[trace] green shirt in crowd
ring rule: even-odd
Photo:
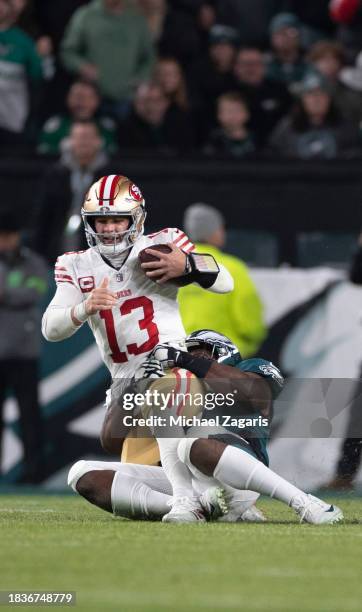
[[[43,126],[38,141],[38,152],[42,154],[51,154],[55,155],[61,153],[61,147],[62,141],[68,137],[71,129],[72,123],[71,117],[64,115],[56,115],[48,119]],[[117,152],[117,127],[115,121],[111,118],[102,116],[95,119],[101,137],[103,141],[103,149],[111,155]]]
[[[119,15],[114,15],[105,9],[102,0],[94,0],[87,5],[78,9],[71,18],[65,33],[61,47],[61,58],[66,69],[78,75],[83,64],[91,64],[97,67],[99,72],[97,84],[103,97],[113,101],[119,101],[130,99],[137,84],[149,78],[154,67],[155,53],[146,21],[142,15],[134,10],[127,8]]]
[[[30,107],[29,98],[28,83],[39,81],[42,77],[42,71],[41,60],[37,53],[34,42],[20,29],[13,26],[8,29],[0,32],[0,127],[10,131],[18,133],[23,130],[28,116]]]

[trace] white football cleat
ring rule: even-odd
[[[218,522],[245,522],[256,523],[265,522],[267,520],[262,512],[254,505],[250,506],[245,510],[245,503],[236,501],[228,505],[228,512],[223,516],[218,519]]]
[[[225,497],[225,493],[223,489],[219,487],[210,487],[203,492],[200,496],[199,500],[205,515],[208,520],[215,520],[224,515],[228,512],[228,506]]]
[[[207,522],[198,498],[178,497],[173,500],[171,511],[162,517],[162,522],[169,523],[180,523]]]
[[[263,512],[254,505],[252,505],[242,513],[240,519],[241,521],[255,523],[266,522],[267,520]]]
[[[313,524],[332,524],[344,519],[343,512],[338,507],[324,502],[313,495],[306,495],[293,498],[290,505],[296,512],[299,515],[301,524],[304,521]]]

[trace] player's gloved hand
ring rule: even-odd
[[[145,392],[147,388],[151,383],[154,379],[162,378],[165,374],[162,364],[158,361],[152,357],[148,357],[145,361],[140,364],[134,375],[133,380],[137,387],[137,391],[141,393]]]
[[[158,344],[150,354],[151,358],[158,360],[165,369],[176,367],[182,368],[188,370],[194,374],[199,378],[205,378],[213,362],[212,359],[204,359],[206,358],[196,356],[179,346],[174,346],[167,344]]]
[[[182,351],[179,349],[174,347],[167,344],[158,344],[153,350],[150,355],[153,358],[162,364],[163,368],[172,368],[178,365],[181,365],[180,359],[182,355]]]
[[[151,378],[153,379],[162,377],[165,375],[162,364],[159,361],[152,357],[148,357],[145,361],[141,363],[135,373],[134,378],[136,382],[143,379]]]

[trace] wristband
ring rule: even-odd
[[[179,351],[175,362],[176,366],[181,367],[190,371],[198,378],[205,378],[210,368],[213,363],[213,359],[207,359],[200,357],[193,356],[192,354],[183,351]]]
[[[206,289],[212,286],[215,282],[218,276],[220,269],[215,259],[212,255],[205,253],[185,253],[186,257],[185,271],[183,276],[177,278],[177,286],[184,286],[196,282],[202,287]]]
[[[79,321],[82,324],[87,320],[89,315],[87,314],[86,309],[86,302],[85,300],[73,307],[72,313],[73,317]]]

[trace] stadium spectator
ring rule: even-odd
[[[42,477],[43,457],[42,421],[38,395],[38,361],[40,353],[40,313],[39,304],[46,292],[48,275],[47,268],[43,260],[36,254],[21,245],[20,222],[10,213],[2,213],[0,220],[0,327],[2,331],[0,339],[0,451],[3,426],[2,415],[4,402],[8,391],[12,391],[17,401],[20,414],[20,433],[24,450],[23,458],[24,467],[21,482],[38,482]]]
[[[345,119],[353,121],[358,125],[362,117],[362,97],[357,93],[345,86],[341,79],[345,58],[344,50],[340,43],[331,41],[321,41],[312,46],[306,58],[313,68],[327,79],[337,107]]]
[[[152,39],[160,56],[175,57],[185,69],[189,66],[201,55],[207,50],[207,40],[208,32],[215,20],[215,13],[210,3],[197,0],[193,0],[189,2],[160,0],[135,0],[136,5],[146,19]]]
[[[206,252],[212,254],[218,262],[222,263],[234,278],[234,290],[229,294],[214,296],[205,292],[195,284],[182,288],[179,293],[179,301],[182,318],[187,334],[196,329],[217,329],[222,333],[226,335],[235,343],[243,357],[254,355],[266,335],[263,317],[263,307],[259,296],[245,264],[237,258],[222,252],[226,239],[224,218],[218,209],[203,203],[196,203],[186,208],[183,225],[185,232],[196,245],[196,250],[201,253]]]
[[[38,251],[52,264],[58,255],[66,251],[78,250],[86,246],[81,220],[79,213],[85,194],[94,179],[107,173],[108,156],[102,149],[102,139],[96,123],[91,121],[77,121],[71,127],[68,146],[64,149],[60,160],[50,168],[43,178],[38,204],[39,219],[38,224],[37,245]]]
[[[14,18],[20,28],[27,34],[36,41],[36,48],[38,53],[42,60],[44,77],[50,79],[54,76],[55,68],[54,64],[55,60],[53,53],[53,46],[51,38],[43,34],[41,31],[40,25],[37,20],[35,8],[35,2],[31,0],[12,0],[14,11]]]
[[[101,147],[111,154],[115,153],[117,149],[117,126],[115,121],[111,118],[99,113],[100,101],[99,92],[94,84],[86,81],[77,81],[72,84],[69,90],[66,100],[67,111],[65,114],[53,116],[48,119],[43,126],[39,137],[38,146],[38,152],[44,154],[60,154],[64,140],[68,138],[72,124],[77,121],[94,120],[98,127],[103,142]]]
[[[216,115],[216,100],[220,95],[233,89],[234,82],[232,73],[238,41],[238,35],[235,29],[221,25],[216,25],[211,29],[208,55],[199,59],[190,70],[189,77],[190,98],[198,129],[198,141],[203,142],[210,130],[215,125]]]
[[[127,149],[150,150],[162,152],[171,152],[186,151],[192,148],[193,144],[192,126],[188,113],[173,105],[156,82],[140,85],[137,91],[130,116],[120,125],[119,136],[119,146],[121,150]]]
[[[250,113],[250,128],[254,133],[259,143],[263,145],[266,141],[270,133],[277,123],[290,109],[292,102],[292,98],[287,88],[283,83],[271,80],[266,78],[266,64],[265,59],[262,53],[258,48],[241,48],[237,55],[234,69],[235,83],[235,89],[239,91],[247,101]]]
[[[88,5],[77,10],[71,18],[62,42],[61,55],[65,68],[72,73],[97,84],[104,101],[104,110],[119,118],[124,117],[128,110],[136,86],[150,77],[154,63],[154,50],[146,22],[143,16],[128,6],[125,0],[92,0]]]
[[[188,92],[187,91],[185,79],[181,65],[173,58],[164,57],[159,59],[156,65],[155,76],[155,80],[162,89],[164,94],[167,96],[170,102],[182,110],[186,112],[189,108]]]
[[[340,156],[353,157],[359,153],[358,132],[354,125],[343,120],[334,103],[327,83],[322,77],[315,74],[309,74],[303,81],[298,89],[299,99],[292,113],[278,124],[271,136],[270,141],[271,148],[282,156],[291,158],[308,159],[333,159]]]
[[[16,14],[13,7],[12,0],[0,0],[0,56],[2,68],[0,78],[0,140],[3,145],[21,143],[24,139],[24,129],[29,126],[31,111],[36,99],[36,87],[42,80],[42,69],[40,59],[33,42],[23,31],[13,25],[16,18]]]
[[[337,84],[340,72],[345,62],[344,51],[342,46],[338,42],[323,40],[316,43],[311,47],[305,59],[332,84]]]
[[[301,49],[301,39],[300,32],[301,24],[296,16],[291,13],[279,13],[271,20],[269,28],[272,52],[269,59],[267,75],[271,79],[283,82],[289,84],[302,80],[307,71],[307,65],[302,56]]]
[[[211,132],[209,139],[205,147],[205,153],[211,155],[223,155],[235,158],[243,158],[251,155],[256,152],[256,146],[255,139],[247,127],[250,116],[249,110],[246,102],[240,94],[235,92],[230,92],[220,96],[217,101],[217,118],[219,126]]]

